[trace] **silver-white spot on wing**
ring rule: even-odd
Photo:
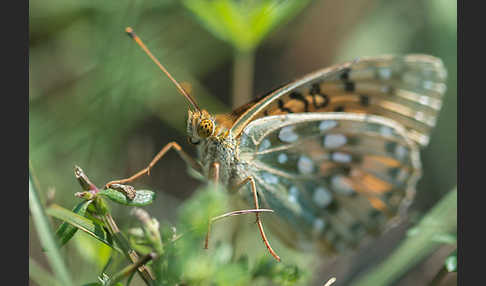
[[[419,121],[423,121],[425,118],[426,117],[424,113],[420,111],[418,111],[417,113],[416,111],[415,118],[415,119]]]
[[[325,226],[325,222],[322,218],[318,218],[314,220],[313,226],[313,230],[315,234],[319,234],[320,233],[324,230]]]
[[[339,163],[350,163],[352,160],[352,158],[350,154],[348,154],[340,152],[333,152],[331,156],[332,160]]]
[[[408,154],[408,153],[407,149],[403,146],[402,145],[398,145],[395,150],[395,154],[399,160],[401,160],[405,158]]]
[[[277,184],[279,181],[278,177],[274,175],[267,172],[262,172],[261,175],[264,181],[269,184]]]
[[[319,130],[321,131],[325,131],[333,128],[337,126],[337,122],[333,120],[323,120],[319,125]]]
[[[277,159],[280,164],[283,164],[287,162],[288,160],[288,156],[284,153],[280,153],[282,154],[279,154]]]
[[[378,73],[381,79],[390,79],[392,74],[392,71],[388,68],[380,68],[379,70],[378,68]]]
[[[302,155],[299,159],[297,164],[299,172],[302,174],[310,174],[314,172],[314,163],[309,157]]]
[[[332,201],[332,196],[330,192],[326,189],[322,187],[318,187],[314,192],[313,197],[314,202],[319,206],[321,207],[325,207],[329,205]]]
[[[392,130],[390,127],[386,126],[382,126],[380,130],[380,133],[385,136],[392,136],[393,131]]]
[[[336,192],[337,192],[344,195],[350,195],[354,193],[354,191],[351,185],[348,183],[343,175],[336,175],[331,178],[331,184]]]
[[[347,138],[345,135],[341,134],[328,134],[330,135],[326,135],[324,138],[323,144],[325,148],[337,148],[347,143]]]
[[[271,144],[270,140],[266,139],[265,140],[264,139],[260,145],[259,150],[260,151],[262,151],[268,149],[271,145]]]
[[[289,202],[294,203],[296,203],[298,199],[298,194],[299,192],[297,187],[293,186],[289,188],[289,196],[288,198]]]
[[[278,136],[278,138],[283,142],[290,143],[295,142],[298,138],[298,134],[294,132],[294,126],[286,126],[282,128],[281,129]]]

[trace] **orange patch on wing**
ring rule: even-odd
[[[215,115],[215,120],[218,126],[219,125],[225,127],[226,129],[230,129],[233,124],[235,119],[229,115],[225,114],[219,114]]]
[[[337,164],[336,163],[325,160],[320,164],[319,170],[320,168],[320,173],[326,175],[330,174],[332,170],[336,168],[337,166]]]
[[[393,187],[390,183],[384,181],[370,174],[365,173],[358,169],[354,169],[351,174],[353,180],[353,184],[356,190],[363,193],[368,194],[375,195],[379,195],[388,191]]]
[[[355,94],[343,93],[338,96],[332,97],[332,99],[331,103],[333,104],[346,103],[350,104],[351,103],[358,103],[359,101],[359,97]]]
[[[378,210],[386,213],[387,212],[387,208],[384,202],[379,199],[375,197],[368,197],[368,199],[372,207]]]
[[[368,174],[361,177],[361,181],[364,186],[368,189],[370,193],[376,194],[380,194],[388,192],[392,187],[393,186],[389,183],[379,179],[374,176]]]
[[[392,158],[380,156],[373,155],[369,155],[365,157],[365,159],[370,160],[374,160],[379,162],[389,167],[398,167],[402,164],[400,162]]]
[[[289,109],[293,112],[296,113],[305,112],[305,103],[301,101],[293,99],[290,99],[284,103],[284,107]]]

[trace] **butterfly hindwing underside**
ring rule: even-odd
[[[435,124],[445,87],[446,72],[440,60],[426,55],[410,55],[402,57],[386,56],[364,59],[316,72],[264,96],[251,106],[240,110],[234,126],[245,126],[233,129],[239,131],[239,160],[248,174],[255,178],[259,197],[263,206],[275,210],[276,215],[264,217],[268,224],[288,244],[304,248],[316,242],[326,250],[339,252],[357,245],[367,234],[380,234],[393,218],[397,218],[411,201],[420,172],[419,148],[428,144],[430,130]],[[241,194],[251,200],[251,193],[241,189]],[[242,124],[242,117],[247,121]]]

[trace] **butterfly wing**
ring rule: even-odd
[[[440,59],[426,55],[407,55],[405,56],[385,56],[365,58],[324,69],[308,75],[301,79],[284,86],[259,99],[236,110],[232,116],[237,118],[231,129],[235,137],[239,136],[247,124],[256,119],[264,116],[308,112],[331,112],[364,113],[379,115],[392,119],[405,127],[410,138],[422,146],[428,145],[430,129],[435,125],[437,116],[442,104],[442,97],[445,91],[446,71]]]
[[[363,114],[329,113],[307,113],[269,116],[252,121],[244,130],[240,138],[239,160],[249,174],[255,178],[259,196],[263,206],[275,210],[276,215],[266,216],[265,221],[285,242],[297,247],[302,247],[310,241],[317,242],[327,250],[341,251],[358,244],[368,233],[380,233],[391,219],[397,216],[412,198],[416,181],[419,175],[420,165],[417,144],[408,138],[406,129],[394,121],[378,116]],[[240,190],[250,203],[252,198],[248,190]]]

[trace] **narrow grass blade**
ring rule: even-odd
[[[46,270],[39,265],[35,260],[30,257],[29,258],[29,278],[33,281],[39,285],[44,285],[61,286],[61,284]]]
[[[188,10],[192,12],[203,26],[215,36],[230,43],[237,49],[242,52],[248,52],[256,49],[268,34],[280,25],[284,24],[301,11],[310,1],[308,0],[295,0],[281,1],[277,0],[265,1],[245,1],[225,0],[213,0],[209,1],[199,0],[185,0],[181,2]]]
[[[59,247],[44,210],[29,174],[29,206],[32,218],[34,222],[42,246],[46,251],[47,258],[54,272],[56,277],[62,284],[67,286],[72,285],[72,281],[59,251]]]
[[[53,204],[46,210],[49,215],[64,221],[85,232],[89,234],[100,241],[117,250],[117,251],[121,251],[111,243],[107,233],[101,225],[89,219],[79,215],[69,210],[59,206],[55,204]]]
[[[57,237],[59,237],[61,246],[62,246],[68,242],[74,235],[78,229],[78,228],[66,222],[63,222],[59,227],[56,232]],[[84,201],[76,205],[73,209],[73,213],[75,213],[81,216],[85,216],[84,215],[88,206],[91,202],[92,201]]]
[[[441,245],[434,238],[437,234],[451,232],[455,232],[457,228],[457,188],[451,191],[426,214],[417,226],[417,233],[406,238],[404,242],[382,263],[373,270],[363,276],[358,278],[355,283],[352,283],[353,286],[373,286],[390,285],[417,263]]]

